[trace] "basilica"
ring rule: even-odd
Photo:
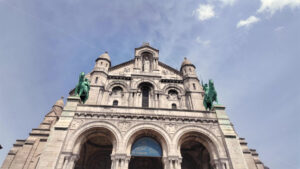
[[[95,65],[90,72],[81,75],[86,79],[86,101],[79,97],[80,93],[75,84],[71,88],[65,104],[62,98],[58,100],[37,128],[33,128],[26,140],[16,140],[3,163],[1,169],[265,169],[264,165],[260,160],[255,149],[248,148],[246,140],[238,136],[227,114],[223,105],[215,104],[208,110],[204,103],[205,90],[196,73],[196,66],[185,58],[182,63],[180,70],[171,67],[164,63],[159,61],[159,50],[153,47],[148,42],[135,49],[129,61],[116,65],[111,65],[111,58],[107,52],[100,55],[95,61]]]

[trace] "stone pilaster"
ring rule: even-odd
[[[248,169],[248,168],[247,164],[243,155],[243,152],[237,135],[225,111],[225,107],[220,105],[215,105],[213,111],[215,111],[217,116],[220,129],[222,131],[224,143],[226,144],[227,153],[231,160],[232,168],[235,169]],[[221,165],[217,164],[216,167],[217,169]]]
[[[64,143],[64,141],[67,135],[68,129],[73,119],[78,103],[80,103],[80,98],[76,96],[69,96],[67,100],[66,106],[65,106],[61,116],[59,120],[54,126],[55,127],[51,129],[50,135],[47,141],[47,143],[43,152],[41,156],[39,164],[37,168],[40,169],[54,169],[56,168],[56,164],[58,160],[60,154]],[[69,164],[66,166],[69,167]],[[65,168],[68,169],[70,168]]]

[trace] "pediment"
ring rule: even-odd
[[[114,66],[109,69],[109,74],[122,75],[127,74],[131,74],[129,73],[133,72],[134,64],[134,60],[130,60],[130,61],[125,62]]]

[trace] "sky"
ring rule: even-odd
[[[67,97],[70,90],[74,88],[77,82],[79,72],[90,72],[95,64],[95,59],[105,51],[109,52],[113,65],[128,61],[134,57],[134,48],[139,47],[144,42],[150,42],[150,45],[160,50],[160,60],[179,70],[184,56],[196,65],[198,76],[203,80],[213,79],[218,93],[219,101],[224,106],[239,136],[245,138],[249,147],[256,149],[262,162],[271,169],[300,169],[300,130],[299,125],[300,113],[297,109],[300,103],[300,67],[300,0],[162,0],[132,0],[128,1],[116,0],[53,0],[49,1],[33,0],[0,0],[0,76],[2,80],[0,84],[0,144],[5,148],[0,151],[0,165],[6,156],[16,139],[26,139],[32,128],[36,128],[55,102],[62,96]]]

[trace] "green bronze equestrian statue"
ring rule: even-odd
[[[76,87],[75,91],[75,95],[80,97],[81,101],[84,103],[86,102],[89,96],[90,84],[87,78],[85,78],[85,73],[83,72],[82,71],[79,77],[79,81]]]
[[[211,80],[209,80],[209,84],[207,85],[208,84],[203,84],[203,83],[202,81],[202,85],[204,92],[205,92],[204,97],[203,103],[206,110],[212,110],[214,100],[217,104],[218,102],[217,97],[217,93],[214,86],[214,82]]]

